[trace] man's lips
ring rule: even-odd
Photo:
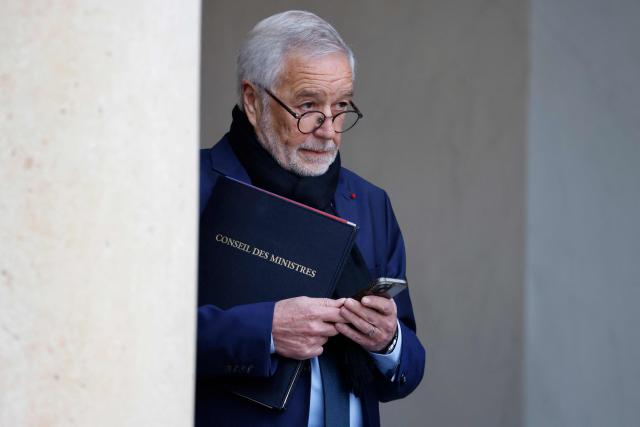
[[[336,149],[332,144],[328,146],[321,146],[317,147],[309,146],[303,146],[299,147],[299,151],[301,151],[305,154],[316,155],[316,156],[329,155],[334,153]]]
[[[322,155],[329,154],[333,152],[333,150],[317,150],[305,148],[301,148],[300,151],[302,151],[305,153],[316,155]]]
[[[335,154],[335,150],[322,150],[318,151],[311,149],[305,149],[301,148],[299,151],[299,155],[301,159],[304,159],[309,162],[327,162],[334,158]]]

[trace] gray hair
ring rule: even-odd
[[[239,101],[238,105],[242,109],[242,81],[246,80],[266,88],[271,88],[277,85],[286,56],[294,52],[300,52],[312,58],[320,57],[334,53],[344,53],[349,60],[353,78],[355,78],[355,59],[351,50],[342,39],[339,34],[330,24],[311,12],[292,10],[270,16],[257,23],[248,36],[240,50],[237,60],[237,78]]]

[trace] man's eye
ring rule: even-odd
[[[350,103],[345,101],[341,102],[338,102],[336,105],[336,109],[342,111],[346,110],[350,107]]]
[[[300,108],[303,110],[309,110],[313,109],[314,105],[314,103],[312,102],[306,102],[302,104],[301,103]]]

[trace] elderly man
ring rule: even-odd
[[[426,354],[415,333],[415,323],[408,292],[403,292],[394,299],[370,295],[359,301],[349,298],[373,277],[405,277],[405,256],[403,240],[386,193],[341,166],[339,152],[343,134],[354,126],[362,115],[353,100],[354,60],[352,52],[332,26],[309,12],[289,11],[266,18],[255,26],[241,49],[238,59],[239,103],[234,109],[230,131],[213,148],[201,152],[201,211],[207,205],[213,186],[221,173],[352,221],[359,226],[358,236],[332,298],[311,298],[304,296],[279,301],[242,305],[223,310],[210,304],[198,307],[198,346],[196,402],[196,426],[379,426],[378,403],[404,397],[415,389],[423,375]],[[286,411],[275,411],[224,391],[219,381],[237,374],[224,369],[229,360],[251,368],[242,372],[243,376],[270,377],[276,358],[289,358],[307,361],[307,366],[293,390]],[[201,276],[199,286],[213,286],[215,278]]]

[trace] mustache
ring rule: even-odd
[[[299,148],[307,150],[310,150],[318,152],[334,152],[337,148],[336,144],[332,141],[308,141],[301,144]]]

